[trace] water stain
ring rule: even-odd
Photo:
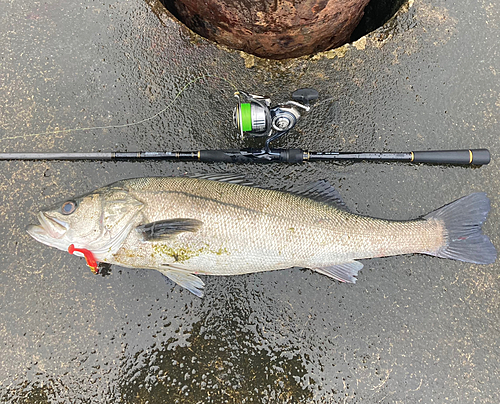
[[[4,402],[28,404],[48,404],[52,402],[51,396],[52,398],[54,395],[54,391],[51,387],[25,381],[22,385],[16,388],[11,391],[7,391],[3,393],[0,397],[1,401]],[[18,399],[11,399],[14,397],[18,397]]]
[[[281,358],[278,352],[269,352],[265,349],[254,346],[249,335],[237,327],[229,321],[226,328],[218,330],[204,330],[204,326],[201,322],[194,325],[187,346],[168,349],[168,340],[162,349],[152,352],[151,357],[156,358],[138,373],[134,379],[121,385],[121,395],[127,403],[162,403],[166,402],[180,404],[202,402],[207,404],[214,403],[265,403],[272,399],[274,403],[303,402],[312,397],[312,392],[304,389],[300,382],[306,373],[301,357]]]
[[[175,338],[164,341],[159,349],[154,349],[146,355],[149,363],[136,370],[136,360],[127,362],[122,372],[133,375],[132,379],[120,382],[120,396],[128,403],[162,403],[166,402],[179,404],[202,403],[278,403],[305,402],[312,398],[313,392],[303,384],[305,379],[310,383],[304,360],[299,353],[282,350],[257,336],[254,327],[249,319],[253,311],[250,305],[243,299],[227,296],[217,300],[210,310],[200,316],[203,320],[193,324],[185,344],[179,345]]]

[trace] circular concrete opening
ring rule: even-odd
[[[360,22],[353,32],[350,39],[351,42],[356,40],[384,25],[389,19],[393,17],[396,13],[408,0],[371,0],[366,7],[364,11],[364,14]]]
[[[234,49],[241,50],[260,57],[272,59],[280,59],[303,56],[334,48],[359,38],[384,24],[407,0],[202,0],[161,0],[165,7],[177,18],[192,30],[206,38]]]

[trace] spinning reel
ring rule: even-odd
[[[310,108],[309,103],[319,97],[318,91],[311,88],[303,88],[295,91],[292,95],[293,100],[271,107],[271,99],[260,96],[251,94],[241,91],[235,93],[238,103],[233,112],[233,120],[235,127],[239,130],[242,140],[245,136],[262,137],[266,137],[266,149],[269,149],[269,143],[285,134],[294,127],[301,115],[300,110],[307,112]]]

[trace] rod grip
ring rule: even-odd
[[[411,152],[412,157],[411,162],[418,163],[443,164],[472,165],[487,165],[490,161],[490,154],[488,149],[470,149],[466,150],[454,150],[432,151],[419,151]]]
[[[237,155],[236,150],[234,152],[230,150],[201,150],[199,153],[199,160],[205,162],[245,162],[244,159]]]

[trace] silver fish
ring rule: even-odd
[[[258,188],[248,185],[242,177],[228,175],[196,177],[157,177],[122,180],[80,197],[68,200],[38,214],[40,225],[31,225],[27,231],[36,240],[47,245],[101,262],[127,267],[155,269],[198,296],[202,296],[204,283],[197,275],[233,275],[297,267],[309,268],[343,282],[355,283],[358,272],[363,266],[359,259],[417,253],[481,264],[489,264],[496,260],[496,249],[481,230],[490,208],[490,201],[484,193],[473,193],[416,220],[394,221],[362,216],[349,212],[336,191],[325,181],[318,181],[292,193]]]

